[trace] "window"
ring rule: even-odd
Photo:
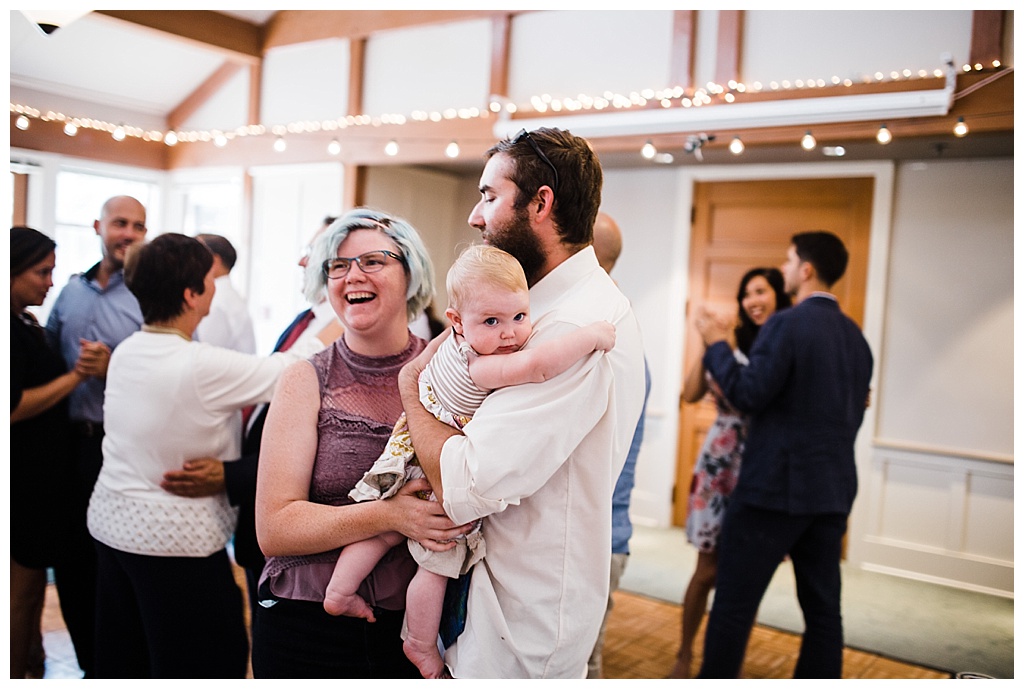
[[[53,276],[54,285],[42,306],[35,310],[40,322],[45,323],[53,303],[66,283],[73,274],[85,271],[102,258],[101,245],[93,226],[106,200],[116,195],[129,195],[139,200],[147,209],[147,224],[151,226],[157,216],[158,185],[154,182],[62,169],[56,175],[53,229],[51,233],[42,221],[29,218],[29,225],[52,236],[57,243],[55,268]]]

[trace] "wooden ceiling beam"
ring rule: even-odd
[[[415,26],[485,18],[509,14],[508,10],[345,10],[338,11],[319,10],[280,10],[266,24],[265,50],[278,47],[330,38],[364,38],[378,32]]]
[[[139,26],[220,52],[228,59],[245,64],[253,64],[261,61],[263,50],[263,27],[215,11],[193,10],[182,11],[148,10],[95,10],[94,13]]]
[[[669,76],[669,83],[688,89],[694,86],[694,70],[696,43],[696,36],[698,15],[696,10],[675,10],[673,14],[673,28]]]

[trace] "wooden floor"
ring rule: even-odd
[[[605,677],[611,679],[665,678],[672,668],[680,640],[681,620],[681,607],[619,590],[614,595],[615,604],[608,622],[603,660]],[[800,636],[758,625],[752,632],[741,677],[755,679],[772,679],[791,678],[799,650]],[[949,674],[892,660],[881,656],[846,648],[844,652],[844,679],[949,679]],[[695,643],[693,673],[699,669],[703,647],[703,632]]]
[[[681,620],[679,606],[620,591],[614,594],[615,603],[607,628],[604,655],[605,676],[610,679],[664,678],[672,668],[679,641]],[[791,678],[799,647],[800,636],[763,627],[756,627],[752,634],[742,674],[743,678]],[[81,677],[59,608],[55,590],[52,583],[48,588],[42,626],[47,651],[45,679],[68,679]],[[844,678],[879,679],[948,679],[949,674],[892,660],[881,656],[850,649],[844,651]],[[698,669],[702,650],[702,639],[698,638],[695,649],[694,672]]]

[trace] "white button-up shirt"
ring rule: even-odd
[[[459,524],[483,517],[488,554],[472,573],[466,629],[444,655],[456,678],[582,678],[603,617],[609,588],[611,497],[643,405],[645,386],[643,351],[639,327],[629,303],[598,263],[591,246],[565,261],[530,289],[533,334],[528,345],[553,338],[597,320],[608,320],[616,326],[616,344],[609,353],[594,352],[552,380],[503,388],[490,394],[463,433],[447,440],[440,455],[445,511]]]

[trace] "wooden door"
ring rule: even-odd
[[[755,266],[779,267],[785,260],[791,236],[802,231],[826,230],[834,233],[844,241],[850,254],[850,262],[845,275],[833,288],[843,311],[861,325],[863,318],[873,185],[872,178],[825,179],[698,183],[695,187],[690,259],[687,335],[684,345],[684,375],[697,361],[703,350],[699,335],[688,318],[698,304],[704,303],[718,309],[736,312],[739,281],[745,272]],[[708,429],[715,417],[714,402],[708,397],[696,404],[680,403],[680,425],[672,523],[681,526],[685,524],[689,491],[694,465]]]

